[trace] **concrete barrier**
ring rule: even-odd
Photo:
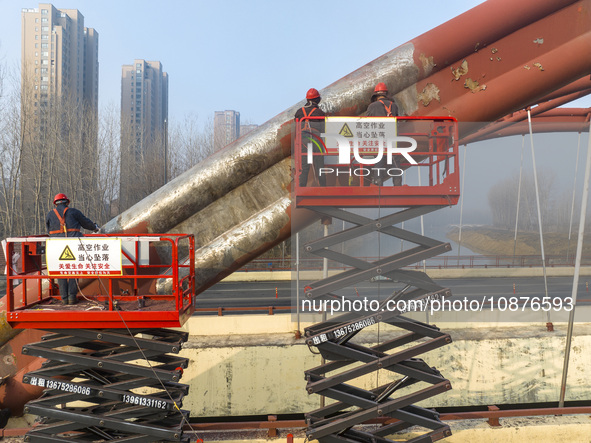
[[[185,326],[191,333],[190,339],[182,351],[183,356],[190,358],[191,362],[183,377],[183,382],[190,384],[190,393],[183,403],[194,416],[211,417],[268,414],[283,414],[302,413],[319,407],[319,395],[309,396],[305,390],[304,371],[320,364],[320,356],[312,354],[302,339],[296,340],[294,332],[297,326],[289,314],[265,317],[257,316],[193,316]],[[472,324],[439,324],[441,329],[450,333],[454,341],[449,345],[421,356],[429,365],[437,367],[451,382],[454,389],[420,404],[427,407],[509,404],[558,401],[566,330],[566,324],[555,324],[555,332],[547,332],[544,321],[533,323],[494,324],[481,322]],[[588,400],[591,396],[591,387],[588,382],[588,369],[591,365],[591,324],[576,324],[572,348],[566,400]],[[379,328],[366,328],[363,340],[369,345],[399,332],[395,328],[380,324]],[[386,370],[355,381],[357,385],[367,388],[375,387],[377,379],[381,384],[394,379]]]

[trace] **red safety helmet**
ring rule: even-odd
[[[306,99],[310,100],[312,99],[319,98],[320,96],[319,91],[314,88],[312,88],[308,90],[306,94]]]
[[[53,202],[55,204],[57,204],[57,202],[64,200],[69,204],[70,201],[66,195],[62,193],[59,193],[55,195]]]
[[[384,82],[380,82],[375,86],[374,93],[387,93],[388,91],[388,89]]]

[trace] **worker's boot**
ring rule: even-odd
[[[69,301],[68,299],[68,303],[69,305],[73,305],[77,304],[77,297],[75,296],[70,296]]]

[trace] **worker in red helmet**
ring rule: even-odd
[[[384,82],[380,82],[375,87],[371,99],[371,103],[367,109],[366,115],[368,116],[385,117],[398,116],[398,108],[392,99],[388,97],[388,89]]]
[[[393,100],[388,97],[388,89],[384,82],[380,82],[375,87],[371,98],[371,102],[367,109],[366,114],[367,116],[376,117],[394,117],[399,115],[397,106]],[[381,184],[390,177],[384,174],[378,175],[372,172],[371,181],[377,185],[383,185]],[[387,160],[383,159],[375,165],[376,170],[384,170],[379,168],[393,167],[397,168],[396,159],[393,157],[394,165],[387,165]],[[401,177],[394,177],[393,179],[394,185],[401,185],[402,182]]]
[[[307,186],[310,164],[307,160],[307,155],[308,144],[311,144],[313,148],[313,153],[322,153],[319,147],[320,134],[324,133],[324,121],[325,113],[318,107],[321,100],[320,93],[314,88],[310,88],[306,94],[306,104],[295,112],[295,118],[301,126],[302,153],[301,172],[299,182],[299,186]],[[326,186],[326,177],[320,174],[320,168],[324,167],[324,158],[320,155],[313,155],[312,162],[316,173],[318,177],[318,182],[321,187]]]
[[[96,232],[100,232],[100,227],[85,216],[77,209],[68,207],[70,201],[64,193],[59,193],[54,196],[53,202],[55,206],[53,210],[48,213],[46,217],[46,225],[48,233],[50,237],[82,237],[81,228]],[[77,297],[78,287],[76,279],[58,279],[58,282],[62,304],[74,305],[77,301]]]

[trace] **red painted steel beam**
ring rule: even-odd
[[[558,123],[561,119],[566,123],[574,123],[573,117],[577,116],[577,122],[581,120],[581,116],[588,115],[589,109],[579,109],[575,114],[561,111],[566,108],[555,109],[560,106],[587,95],[585,91],[580,92],[573,93],[560,98],[556,98],[540,104],[530,110],[532,121],[542,121],[550,116],[554,118],[554,123]],[[495,122],[487,125],[481,129],[460,139],[459,144],[467,144],[487,139],[493,138],[507,129],[511,130],[510,128],[521,122],[526,122],[528,118],[527,110],[523,110],[514,113],[510,116]],[[567,125],[562,129],[556,126],[557,132],[572,131],[572,125]],[[586,119],[583,117],[582,122]],[[588,130],[583,128],[583,131]],[[520,127],[524,125],[517,125]]]
[[[545,96],[542,99],[535,103],[530,103],[528,106],[532,107],[543,102],[566,96],[577,92],[581,92],[585,91],[587,95],[591,92],[591,76],[585,76]]]
[[[521,1],[507,0],[489,0],[454,18],[410,41],[415,48],[414,55],[415,64],[421,73],[420,77],[424,78],[449,66],[507,36],[565,7],[574,4],[574,0],[525,0]],[[416,17],[420,21],[420,12]]]
[[[441,115],[451,115],[463,122],[480,122],[472,127],[476,130],[487,122],[494,121],[510,113],[518,110],[591,73],[591,11],[591,2],[580,1],[513,32],[458,61],[451,70],[440,71],[416,83],[417,96],[423,99],[412,114]],[[463,125],[463,137],[472,130],[470,126]]]
[[[547,95],[536,103],[529,103],[532,119],[539,115],[575,100],[583,97],[591,93],[591,77],[584,77],[574,82]],[[506,127],[510,126],[516,122],[524,121],[528,118],[527,109],[522,109],[504,117],[461,139],[461,144],[466,144],[485,139],[494,138],[494,134],[499,133]],[[572,124],[568,124],[563,128],[558,128],[558,132],[572,131]],[[567,118],[564,119],[566,123],[574,123],[573,115],[564,114]],[[585,110],[577,110],[575,114],[585,113]],[[553,115],[558,116],[558,112]]]
[[[534,133],[569,132],[588,132],[591,113],[591,108],[555,108],[532,117],[532,129]],[[524,120],[507,124],[491,125],[488,131],[476,137],[470,136],[460,140],[460,144],[463,144],[492,139],[516,135],[522,135],[529,134],[529,126],[528,122]]]

